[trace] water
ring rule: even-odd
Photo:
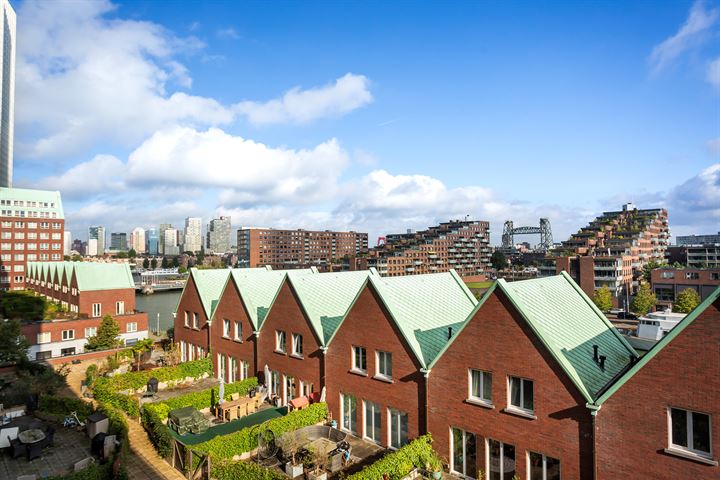
[[[148,318],[149,330],[154,333],[157,328],[158,314],[159,318],[160,332],[164,335],[167,330],[173,326],[173,316],[181,295],[182,290],[174,290],[170,291],[162,291],[149,295],[136,294],[136,306],[137,310],[147,312]]]

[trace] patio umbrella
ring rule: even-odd
[[[224,402],[224,394],[225,386],[224,379],[221,375],[220,379],[219,394],[219,398],[218,403],[221,404]]]
[[[264,368],[264,373],[265,385],[269,390],[270,384],[270,370],[267,364],[266,364]]]
[[[323,387],[321,391],[320,400],[320,402],[325,402],[326,398],[326,387]]]

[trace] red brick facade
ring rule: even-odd
[[[44,332],[50,332],[50,342],[63,342],[62,331],[74,330],[73,339],[86,339],[85,328],[97,328],[100,323],[99,319],[91,318],[80,318],[76,319],[45,321],[21,325],[21,332],[28,340],[33,345],[37,344],[37,334]],[[147,313],[136,313],[123,315],[114,316],[120,327],[120,334],[128,333],[127,328],[128,323],[136,323],[136,331],[148,330]]]
[[[176,315],[174,325],[174,340],[180,346],[181,352],[181,357],[183,361],[196,359],[202,357],[210,350],[209,339],[208,319],[202,305],[201,300],[192,276],[190,276],[182,295],[176,311]]]
[[[493,439],[515,447],[515,472],[522,478],[527,478],[527,452],[535,452],[560,460],[562,479],[592,478],[592,428],[591,417],[584,398],[503,293],[498,288],[489,297],[431,370],[429,381],[429,429],[435,441],[434,448],[449,461],[452,456],[450,449],[450,429],[454,427],[475,434],[477,467],[487,472],[485,439]],[[508,376],[525,378],[533,381],[535,420],[503,411],[508,405]],[[469,403],[469,368],[492,373],[492,408]]]
[[[349,430],[344,422],[340,404],[341,394],[353,396],[356,402],[355,427],[354,433],[359,436],[369,436],[365,428],[365,410],[363,402],[372,402],[378,405],[381,413],[380,437],[376,442],[388,446],[389,408],[407,413],[408,439],[426,432],[425,405],[425,379],[420,372],[420,365],[373,288],[368,284],[361,293],[333,338],[326,355],[327,375],[327,400],[329,409],[341,428]],[[392,382],[373,378],[376,372],[376,351],[390,352],[392,356]],[[366,375],[352,372],[352,346],[365,347],[367,362]]]
[[[621,478],[629,475],[638,479],[720,479],[720,467],[706,464],[666,453],[669,441],[668,407],[710,414],[712,459],[717,462],[720,448],[720,354],[718,350],[720,343],[720,299],[716,301],[652,358],[603,404],[596,417],[596,438],[597,478],[601,480]]]

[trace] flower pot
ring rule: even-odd
[[[436,472],[432,472],[433,479],[438,480],[440,480],[442,477],[442,472],[440,471],[434,471]]]
[[[327,480],[327,472],[323,470],[319,473],[316,473],[313,469],[313,471],[308,472],[308,480]]]
[[[285,466],[285,473],[291,478],[295,478],[301,476],[303,473],[303,463],[297,464],[292,464],[292,462],[288,462]]]
[[[337,420],[333,419],[330,423],[332,428],[337,428]]]

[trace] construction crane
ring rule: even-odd
[[[512,220],[507,220],[504,224],[502,239],[502,248],[512,248],[515,244],[514,235],[539,234],[540,236],[540,242],[536,248],[541,251],[547,251],[553,246],[553,239],[549,219],[545,218],[540,218],[540,222],[539,227],[524,226],[515,228]]]

